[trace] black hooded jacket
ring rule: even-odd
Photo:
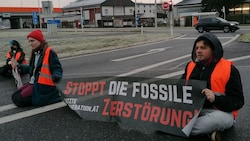
[[[211,89],[210,77],[217,63],[223,56],[223,49],[221,43],[218,38],[214,35],[209,33],[207,33],[197,38],[194,44],[192,52],[192,59],[196,64],[196,65],[191,74],[189,79],[203,80],[207,82],[207,88]],[[214,106],[219,109],[223,111],[229,112],[240,109],[244,104],[244,99],[242,86],[241,79],[238,69],[235,66],[231,65],[231,72],[230,77],[226,85],[225,94],[224,96],[220,96],[216,95],[215,97],[215,101],[212,103],[207,100],[205,101],[204,108],[213,108]],[[213,55],[213,59],[211,63],[207,65],[204,65],[204,63],[201,63],[196,60],[195,47],[196,43],[202,38],[204,39],[205,38],[209,40],[212,45]],[[182,77],[182,79],[186,79],[187,69],[187,65],[185,71],[185,72]]]
[[[24,63],[22,62],[25,61],[25,54],[22,48],[21,47],[20,43],[19,42],[15,40],[11,40],[10,43],[10,45],[14,45],[18,48],[15,48],[11,47],[11,50],[7,53],[11,56],[10,57],[6,59],[6,65],[8,65],[8,63],[11,59],[12,57],[16,58],[15,57],[18,52],[20,52],[20,58],[19,56],[18,60],[15,60],[20,64]]]

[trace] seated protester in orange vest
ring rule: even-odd
[[[185,72],[181,78],[187,80],[192,79],[199,80],[203,80],[207,82],[207,85],[205,89],[203,89],[201,93],[205,95],[206,99],[200,114],[197,119],[191,132],[191,135],[209,135],[212,139],[219,137],[219,132],[232,127],[235,122],[234,122],[237,115],[237,111],[244,105],[244,99],[242,86],[241,79],[238,69],[234,66],[232,62],[223,58],[223,50],[222,45],[218,38],[214,35],[210,33],[205,33],[207,34],[202,35],[195,40],[192,52],[192,61],[187,64]]]
[[[43,34],[40,30],[34,30],[26,36],[32,49],[32,52],[30,62],[30,81],[16,91],[12,96],[12,100],[14,104],[20,107],[29,106],[41,106],[50,104],[61,101],[61,96],[60,98],[59,92],[55,85],[55,83],[59,82],[62,78],[63,68],[62,70],[61,64],[57,55],[55,52],[48,44],[45,40]]]
[[[20,74],[25,74],[29,73],[29,68],[27,60],[26,62],[25,54],[19,42],[15,40],[10,40],[9,43],[10,47],[10,51],[7,54],[6,65],[0,68],[0,75],[7,77],[12,77],[12,68],[11,63],[12,65],[11,59],[13,58],[17,61]]]

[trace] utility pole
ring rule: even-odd
[[[170,0],[169,3],[169,7],[170,21],[170,31],[172,37],[173,35],[173,11],[172,13],[173,9],[173,5],[172,0]]]
[[[38,6],[39,18],[40,29],[42,29],[41,17],[40,6],[40,0],[38,0]]]
[[[156,0],[155,1],[155,31],[156,33],[157,25],[157,7]]]
[[[61,7],[60,4],[60,0],[58,0],[59,9]]]
[[[226,19],[225,6],[222,7],[222,8],[224,19]]]
[[[135,1],[135,21],[136,29],[138,27],[138,23],[137,10],[137,5],[136,0]]]
[[[81,23],[80,21],[81,25],[81,29],[83,33],[83,8],[81,6],[80,10],[81,14]]]

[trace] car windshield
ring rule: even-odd
[[[223,22],[228,22],[228,21],[222,18],[218,17],[217,18],[217,19]]]

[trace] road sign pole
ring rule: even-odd
[[[40,9],[40,0],[38,0],[38,7],[39,17],[39,21],[40,29],[42,29],[41,14]]]
[[[137,28],[138,27],[138,23],[137,10],[137,5],[136,0],[135,1],[135,27]]]
[[[173,15],[171,10],[170,15],[170,31],[172,37],[173,35]]]
[[[81,30],[83,33],[83,10],[82,6],[80,10],[81,14]]]
[[[173,5],[172,0],[169,0],[169,6],[168,6],[170,17],[170,33],[172,37],[173,35]]]
[[[156,0],[155,1],[155,32],[156,34],[157,24],[157,7]]]

